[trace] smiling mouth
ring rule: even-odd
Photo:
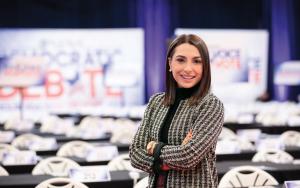
[[[190,80],[195,78],[195,76],[189,76],[181,75],[182,78],[186,80]]]

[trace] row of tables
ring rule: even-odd
[[[34,175],[34,176],[30,174],[13,174],[15,175],[5,176],[0,176],[0,188],[33,188],[37,185],[43,181],[48,179],[53,178],[53,176],[47,175]],[[110,172],[111,180],[112,181],[100,182],[93,182],[83,183],[85,184],[90,188],[97,188],[101,187],[110,188],[132,188],[133,186],[133,181],[130,177],[128,171],[123,170],[121,171],[114,171]]]
[[[298,126],[290,126],[284,125],[286,126],[278,125],[268,126],[260,124],[260,123],[249,124],[249,123],[242,124],[232,123],[224,123],[224,127],[226,127],[234,131],[235,132],[237,132],[237,130],[248,129],[259,129],[263,132],[261,133],[270,134],[275,134],[279,135],[286,131],[292,130],[296,131],[300,131],[300,125]]]
[[[288,164],[276,164],[264,162],[253,163],[249,161],[225,161],[217,163],[219,181],[223,175],[232,168],[243,165],[250,165],[259,167],[270,173],[281,185],[286,180],[295,180],[299,179],[300,169],[300,165]],[[34,176],[28,173],[26,174],[13,174],[9,176],[0,176],[0,187],[7,188],[19,187],[28,188],[32,188],[41,182],[52,177],[48,175],[36,175]],[[98,187],[115,188],[113,187],[133,188],[133,181],[129,175],[129,171],[122,170],[120,171],[111,171],[110,173],[111,177],[111,181],[101,182],[90,182],[85,184],[91,188]],[[144,173],[140,173],[140,178],[144,177],[148,174]]]
[[[238,154],[225,154],[217,155],[217,166],[219,179],[229,170],[234,167],[244,165],[251,165],[260,167],[268,172],[277,179],[278,182],[282,184],[286,180],[295,180],[300,179],[300,164],[277,164],[265,162],[263,163],[254,163],[250,161],[256,152],[251,151],[245,151]],[[15,165],[11,166],[3,166],[10,174],[10,176],[0,177],[0,188],[3,187],[7,188],[12,187],[21,187],[25,188],[30,187],[34,187],[42,181],[50,178],[52,176],[46,175],[42,175],[34,176],[30,174],[34,166],[35,165]],[[133,184],[133,181],[130,177],[128,171],[122,170],[124,171],[111,171],[111,181],[105,182],[98,182],[86,183],[86,185],[92,188],[95,187],[128,187],[132,188]],[[68,138],[62,135],[54,135],[46,133],[40,133],[36,128],[32,133],[46,137],[55,137],[59,145],[59,146],[66,142],[73,140],[78,138]],[[83,166],[98,165],[104,165],[108,163],[108,161],[100,161],[88,162],[83,159],[73,157],[75,158],[71,158]],[[109,134],[104,137],[97,139],[79,139],[87,142],[96,143],[109,144],[110,135]],[[55,155],[57,151],[55,148],[54,150],[42,151],[37,151],[37,154],[43,158]],[[291,154],[295,159],[300,158],[300,148],[288,148],[286,151]],[[129,148],[129,144],[116,144],[120,153],[128,152]],[[142,172],[141,177],[147,176]],[[17,135],[22,133],[17,131]],[[250,127],[244,126],[245,129]],[[287,130],[291,130],[289,126]],[[276,126],[275,128],[280,128]]]

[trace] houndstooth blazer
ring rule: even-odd
[[[170,125],[168,136],[168,144],[162,148],[160,157],[171,169],[168,174],[166,187],[171,188],[181,188],[185,187],[194,188],[198,187],[203,188],[216,188],[218,183],[216,167],[216,160],[215,149],[218,136],[222,129],[224,118],[224,108],[222,102],[210,92],[200,101],[198,105],[190,106],[187,99],[181,101]],[[151,141],[159,141],[159,134],[169,107],[163,104],[164,93],[159,93],[151,97],[147,107],[142,121],[130,147],[130,157],[132,166],[136,168],[140,169],[149,173],[149,187],[154,187],[154,181],[155,175],[152,168],[154,158],[146,153],[146,144]],[[186,145],[180,145],[190,129],[193,131],[193,137]]]

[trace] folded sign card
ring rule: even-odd
[[[0,143],[10,143],[15,137],[15,133],[12,131],[0,131]]]
[[[3,154],[3,158],[2,163],[4,165],[15,165],[32,164],[36,164],[37,162],[37,157],[35,152],[33,151],[17,151],[15,152],[6,152]]]
[[[69,176],[72,179],[74,179],[81,182],[97,182],[110,181],[111,179],[108,167],[106,166],[108,165],[98,165],[96,166],[83,166],[79,168],[74,169],[70,169]]]
[[[91,150],[87,156],[87,161],[108,161],[112,159],[117,156],[119,155],[117,146],[99,146],[97,147],[96,147],[92,150]]]

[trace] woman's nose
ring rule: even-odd
[[[189,72],[191,72],[193,70],[192,65],[193,64],[189,62],[187,63],[186,64],[184,68],[184,71]]]

